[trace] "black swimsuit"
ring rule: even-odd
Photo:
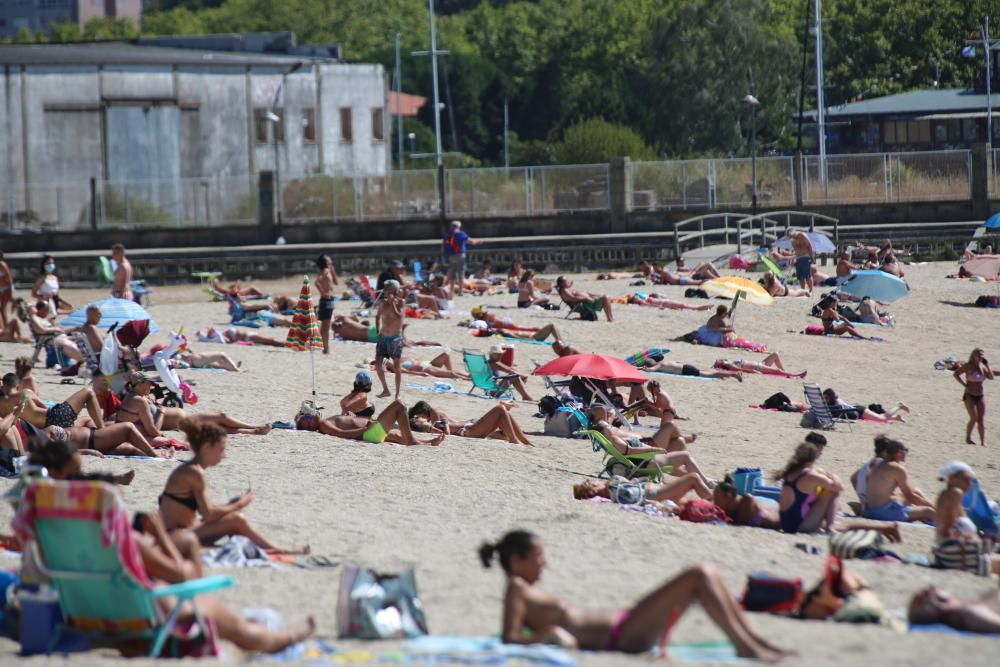
[[[168,498],[188,508],[193,512],[197,511],[198,507],[196,498],[192,495],[186,497],[163,491],[159,497],[158,501],[161,503],[164,498]]]

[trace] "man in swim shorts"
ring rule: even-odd
[[[379,300],[375,323],[377,332],[375,361],[377,374],[383,389],[378,397],[386,397],[390,395],[385,379],[385,373],[382,361],[388,358],[394,360],[395,389],[395,399],[398,400],[400,391],[402,367],[399,363],[404,343],[402,330],[405,304],[400,292],[400,283],[395,280],[387,280],[384,286]]]
[[[350,415],[336,415],[320,420],[317,425],[318,432],[331,436],[377,444],[384,442],[406,445],[438,445],[443,438],[442,434],[428,440],[417,440],[410,429],[406,405],[396,399],[373,420],[367,418]],[[398,425],[398,430],[393,429]]]
[[[813,282],[812,265],[815,260],[815,253],[811,242],[808,236],[802,231],[795,231],[790,234],[793,248],[796,256],[795,263],[796,275],[800,284],[810,295],[813,287]]]
[[[909,449],[901,442],[887,438],[884,443],[884,457],[870,468],[867,483],[867,507],[863,513],[866,518],[878,520],[907,522],[920,521],[933,522],[935,514],[934,503],[919,490],[911,485],[904,463]],[[906,505],[900,502],[899,494]]]

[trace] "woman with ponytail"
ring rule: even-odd
[[[185,434],[195,456],[179,466],[171,473],[159,498],[160,513],[167,530],[174,531],[181,529],[193,530],[202,543],[212,543],[224,536],[243,535],[269,553],[293,554],[309,553],[309,546],[287,549],[277,546],[257,532],[241,512],[255,497],[250,490],[222,505],[213,504],[209,496],[206,479],[206,469],[219,464],[224,457],[227,437],[226,431],[217,424],[195,418],[186,418],[181,420],[178,426]]]
[[[478,551],[481,561],[488,569],[496,556],[507,577],[507,587],[504,600],[502,638],[505,643],[523,644],[545,642],[572,648],[637,653],[647,652],[662,641],[687,607],[693,602],[700,602],[708,615],[729,637],[740,656],[775,662],[788,653],[759,636],[750,626],[746,617],[714,567],[704,564],[690,567],[645,596],[631,608],[617,613],[583,609],[543,592],[536,586],[546,565],[543,547],[539,539],[529,532],[516,529],[494,544],[485,543]]]

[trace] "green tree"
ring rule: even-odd
[[[565,131],[562,141],[554,146],[554,156],[557,162],[563,164],[584,164],[605,163],[615,157],[627,156],[634,160],[648,160],[656,156],[654,152],[635,131],[628,127],[610,123],[602,119],[595,118],[576,123]]]

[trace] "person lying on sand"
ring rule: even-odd
[[[702,262],[691,268],[687,268],[685,258],[682,256],[677,259],[676,265],[676,271],[678,275],[687,275],[696,280],[708,280],[721,277],[721,275],[716,268],[711,262]]]
[[[643,498],[644,503],[652,501],[659,503],[666,501],[677,503],[688,493],[693,491],[700,498],[707,499],[712,497],[712,490],[702,482],[701,478],[696,473],[690,473],[665,483],[659,483],[645,482]],[[614,480],[588,479],[583,482],[572,486],[574,499],[581,500],[597,497],[612,499],[611,487]]]
[[[864,517],[878,520],[908,522],[917,521],[933,522],[935,518],[935,510],[934,503],[916,487],[912,486],[905,464],[908,448],[898,440],[886,439],[881,458],[870,467],[866,484],[866,506],[864,512]]]
[[[18,405],[23,403],[22,419],[39,429],[54,425],[67,428],[77,425],[99,428],[104,426],[103,414],[92,388],[82,388],[63,401],[50,407],[29,390],[17,390],[18,379],[15,373],[6,373],[0,381],[0,417],[7,417]],[[80,413],[85,409],[90,419]]]
[[[427,433],[453,434],[462,437],[483,439],[490,438],[498,438],[514,443],[532,446],[526,435],[511,413],[513,402],[500,402],[478,419],[465,421],[453,419],[443,412],[432,408],[426,401],[418,401],[408,412],[411,428],[416,431]]]
[[[404,356],[397,360],[389,358],[384,361],[384,368],[388,371],[394,373],[398,362],[402,374],[445,379],[455,379],[468,380],[472,377],[466,372],[454,369],[448,352],[442,352],[428,362],[424,362],[412,357]],[[364,362],[365,364],[374,368],[374,362]]]
[[[717,359],[713,365],[716,369],[742,373],[778,376],[788,378],[805,378],[808,372],[794,373],[786,370],[778,354],[770,353],[761,361],[757,362],[740,359],[734,360]]]
[[[106,475],[101,473],[83,474],[81,457],[85,452],[77,448],[68,440],[64,438],[50,438],[45,440],[40,439],[33,443],[27,462],[32,465],[44,467],[47,471],[50,478],[57,480],[72,480],[84,478],[97,478],[107,482],[124,486],[130,485],[136,475],[134,470],[119,475]]]
[[[784,283],[778,280],[772,271],[766,271],[763,276],[763,286],[772,297],[802,297],[809,296],[808,290],[797,288],[790,288]]]
[[[472,308],[470,314],[474,319],[485,322],[489,328],[502,330],[516,336],[530,338],[540,341],[546,340],[550,336],[557,340],[563,338],[555,324],[548,324],[541,327],[526,327],[515,324],[507,315],[502,317],[480,305]]]
[[[232,372],[243,372],[241,365],[242,362],[236,362],[227,354],[223,352],[205,353],[196,352],[190,348],[185,348],[179,352],[179,358],[193,368],[199,368],[220,369]]]
[[[617,612],[590,610],[578,607],[544,592],[536,587],[547,564],[541,541],[531,533],[516,529],[494,544],[486,543],[479,548],[479,555],[484,567],[490,567],[496,555],[506,576],[501,635],[502,642],[510,644],[548,643],[576,649],[640,654],[649,652],[665,637],[687,607],[697,600],[715,624],[723,630],[735,646],[737,655],[775,662],[789,654],[756,633],[715,568],[705,563],[690,567],[648,594],[631,608]]]
[[[627,304],[638,305],[663,309],[698,311],[710,310],[715,307],[711,304],[694,305],[672,300],[661,296],[655,293],[647,295],[641,292],[637,292],[626,297]]]
[[[614,321],[612,312],[611,303],[607,296],[602,294],[593,294],[584,291],[573,289],[573,283],[564,276],[558,276],[556,283],[556,288],[560,296],[570,309],[581,304],[596,314],[599,311],[603,310],[608,322]],[[555,338],[561,338],[557,334]]]
[[[976,598],[959,598],[944,588],[932,585],[922,589],[913,595],[908,606],[908,621],[912,625],[944,624],[961,631],[986,634],[1000,634],[1000,590],[994,587]]]
[[[834,418],[854,420],[861,419],[883,423],[896,422],[906,422],[901,412],[909,412],[909,407],[900,401],[897,406],[882,413],[877,412],[862,404],[851,404],[840,398],[832,388],[828,388],[822,391],[823,398]]]
[[[552,342],[552,350],[556,355],[558,357],[577,355],[582,353],[579,349],[559,339]]]
[[[217,278],[213,280],[212,289],[222,294],[240,299],[254,299],[267,298],[267,295],[262,292],[253,285],[239,281],[233,282],[227,287]]]
[[[107,424],[101,428],[77,427],[64,428],[57,426],[51,426],[43,430],[49,439],[68,441],[83,454],[102,456],[106,455],[123,456],[143,456],[157,458],[161,457],[132,423],[114,423]]]
[[[167,531],[184,530],[193,531],[200,542],[210,544],[223,537],[238,535],[245,536],[265,551],[278,554],[307,554],[310,550],[309,546],[289,548],[279,547],[259,533],[240,511],[249,505],[255,496],[249,489],[223,505],[212,504],[206,478],[206,470],[221,463],[225,454],[227,434],[219,425],[197,419],[182,419],[178,427],[184,432],[194,457],[175,468],[168,478],[158,501],[160,515]]]
[[[164,430],[177,430],[182,422],[189,415],[181,408],[159,406],[151,395],[153,376],[144,372],[133,372],[126,386],[126,393],[115,415],[118,422],[133,423],[147,439],[161,437]],[[269,424],[256,425],[247,423],[231,417],[226,412],[211,412],[190,415],[198,420],[216,424],[231,434],[265,435],[272,429]]]
[[[370,324],[368,320],[359,320],[353,316],[335,315],[332,322],[332,327],[334,335],[344,340],[375,343],[377,338],[377,330],[375,326]]]
[[[256,345],[260,345],[276,347],[285,347],[285,341],[257,334],[252,331],[239,330],[234,327],[230,327],[220,330],[211,327],[203,332],[201,331],[196,331],[196,337],[200,342],[227,343],[250,343]]]
[[[445,438],[442,433],[426,441],[415,438],[409,424],[406,406],[400,400],[395,400],[374,419],[347,415],[330,416],[320,420],[312,417],[306,416],[299,419],[296,425],[298,429],[317,431],[326,435],[376,444],[387,442],[404,445],[438,445]]]
[[[700,369],[693,365],[680,362],[666,360],[663,354],[658,352],[652,352],[647,359],[643,360],[643,370],[653,372],[659,372],[697,377],[701,376],[721,379],[732,378],[742,382],[742,372],[734,370],[714,369]],[[632,402],[632,396],[629,401]]]

